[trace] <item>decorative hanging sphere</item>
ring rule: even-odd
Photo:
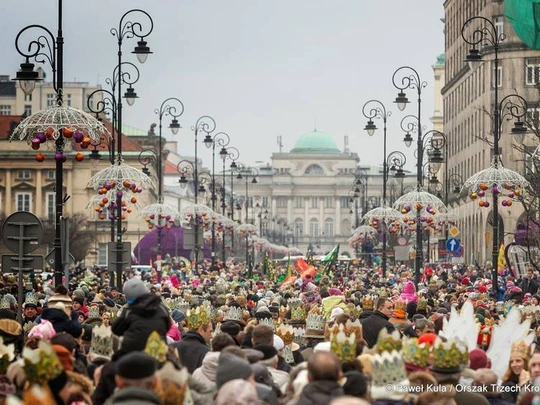
[[[478,203],[478,204],[480,207],[484,207],[484,201],[483,200],[479,200]]]
[[[132,201],[130,202],[134,204],[137,203],[137,198],[136,197],[132,197],[130,201]]]
[[[484,190],[480,190],[478,193],[479,198],[480,197],[484,197],[485,196],[485,192]]]
[[[502,206],[506,207],[507,205],[507,201],[506,200],[502,200],[501,205],[502,203]]]
[[[487,201],[485,201],[484,204],[484,208],[488,208],[490,205],[491,204]]]
[[[63,161],[64,157],[63,153],[59,152],[56,152],[54,156],[55,160],[58,161]]]
[[[54,129],[50,127],[45,131],[45,134],[48,139],[49,138],[53,136],[54,134]]]
[[[74,134],[73,137],[75,142],[78,143],[82,143],[84,139],[84,135],[81,131],[77,130]]]
[[[492,193],[495,194],[499,194],[500,192],[499,186],[495,184],[492,187]]]
[[[81,162],[83,161],[85,157],[84,154],[79,152],[79,153],[76,154],[75,159],[77,162]]]
[[[36,154],[35,158],[37,162],[43,162],[45,160],[45,156],[41,153],[37,153],[39,154]]]
[[[124,180],[123,183],[123,187],[128,188],[130,188],[131,184],[129,180]]]
[[[475,192],[474,192],[470,194],[470,198],[473,200],[474,200],[478,198],[478,194]]]
[[[105,219],[105,215],[104,214],[100,214],[99,217],[100,220],[104,220]]]
[[[31,142],[31,146],[33,150],[38,150],[40,147],[41,142],[40,139],[36,138],[33,138]]]
[[[516,188],[514,191],[515,196],[520,196],[521,194],[521,190]]]
[[[47,139],[45,134],[42,132],[38,132],[35,134],[35,138],[40,139],[38,140],[42,143],[46,142]]]
[[[73,128],[69,127],[65,128],[64,127],[62,132],[64,137],[69,139],[73,137],[74,132]]]
[[[486,191],[488,187],[487,184],[483,183],[482,182],[479,186],[481,190]]]

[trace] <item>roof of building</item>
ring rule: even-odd
[[[340,149],[337,146],[331,135],[320,132],[316,130],[302,135],[296,142],[294,147],[290,153],[313,154],[332,154],[341,153]]]
[[[438,55],[435,64],[432,66],[436,67],[440,67],[445,66],[445,53]]]
[[[21,116],[13,115],[0,115],[0,139],[8,139],[12,129],[13,128],[20,122],[22,118]]]
[[[148,136],[148,130],[145,130],[124,124],[122,126],[122,132],[127,136]]]

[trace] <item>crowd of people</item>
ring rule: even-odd
[[[0,303],[0,401],[9,404],[71,405],[226,404],[316,405],[407,404],[531,404],[540,402],[540,352],[535,351],[540,321],[540,300],[534,267],[528,267],[525,275],[517,278],[509,271],[499,273],[498,291],[492,291],[492,267],[423,268],[421,281],[415,286],[413,273],[405,266],[389,268],[383,276],[382,269],[364,267],[359,263],[336,264],[317,273],[281,268],[266,274],[261,269],[248,278],[244,265],[230,262],[223,266],[203,263],[195,267],[171,268],[159,275],[154,269],[144,274],[130,272],[120,289],[110,285],[107,272],[85,271],[77,273],[67,284],[54,287],[51,280],[32,279],[27,283],[23,308],[17,308],[16,288],[5,278]]]

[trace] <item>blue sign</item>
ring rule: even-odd
[[[451,238],[446,241],[446,249],[450,252],[457,252],[461,246],[459,240],[455,238]]]

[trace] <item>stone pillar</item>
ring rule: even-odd
[[[42,188],[42,171],[38,169],[36,172],[36,192],[35,211],[36,215],[40,218],[46,218],[47,216],[46,208],[46,204],[43,197]]]
[[[309,198],[305,198],[304,201],[305,202],[304,207],[304,226],[303,235],[308,236],[309,236],[309,204],[310,200]]]

